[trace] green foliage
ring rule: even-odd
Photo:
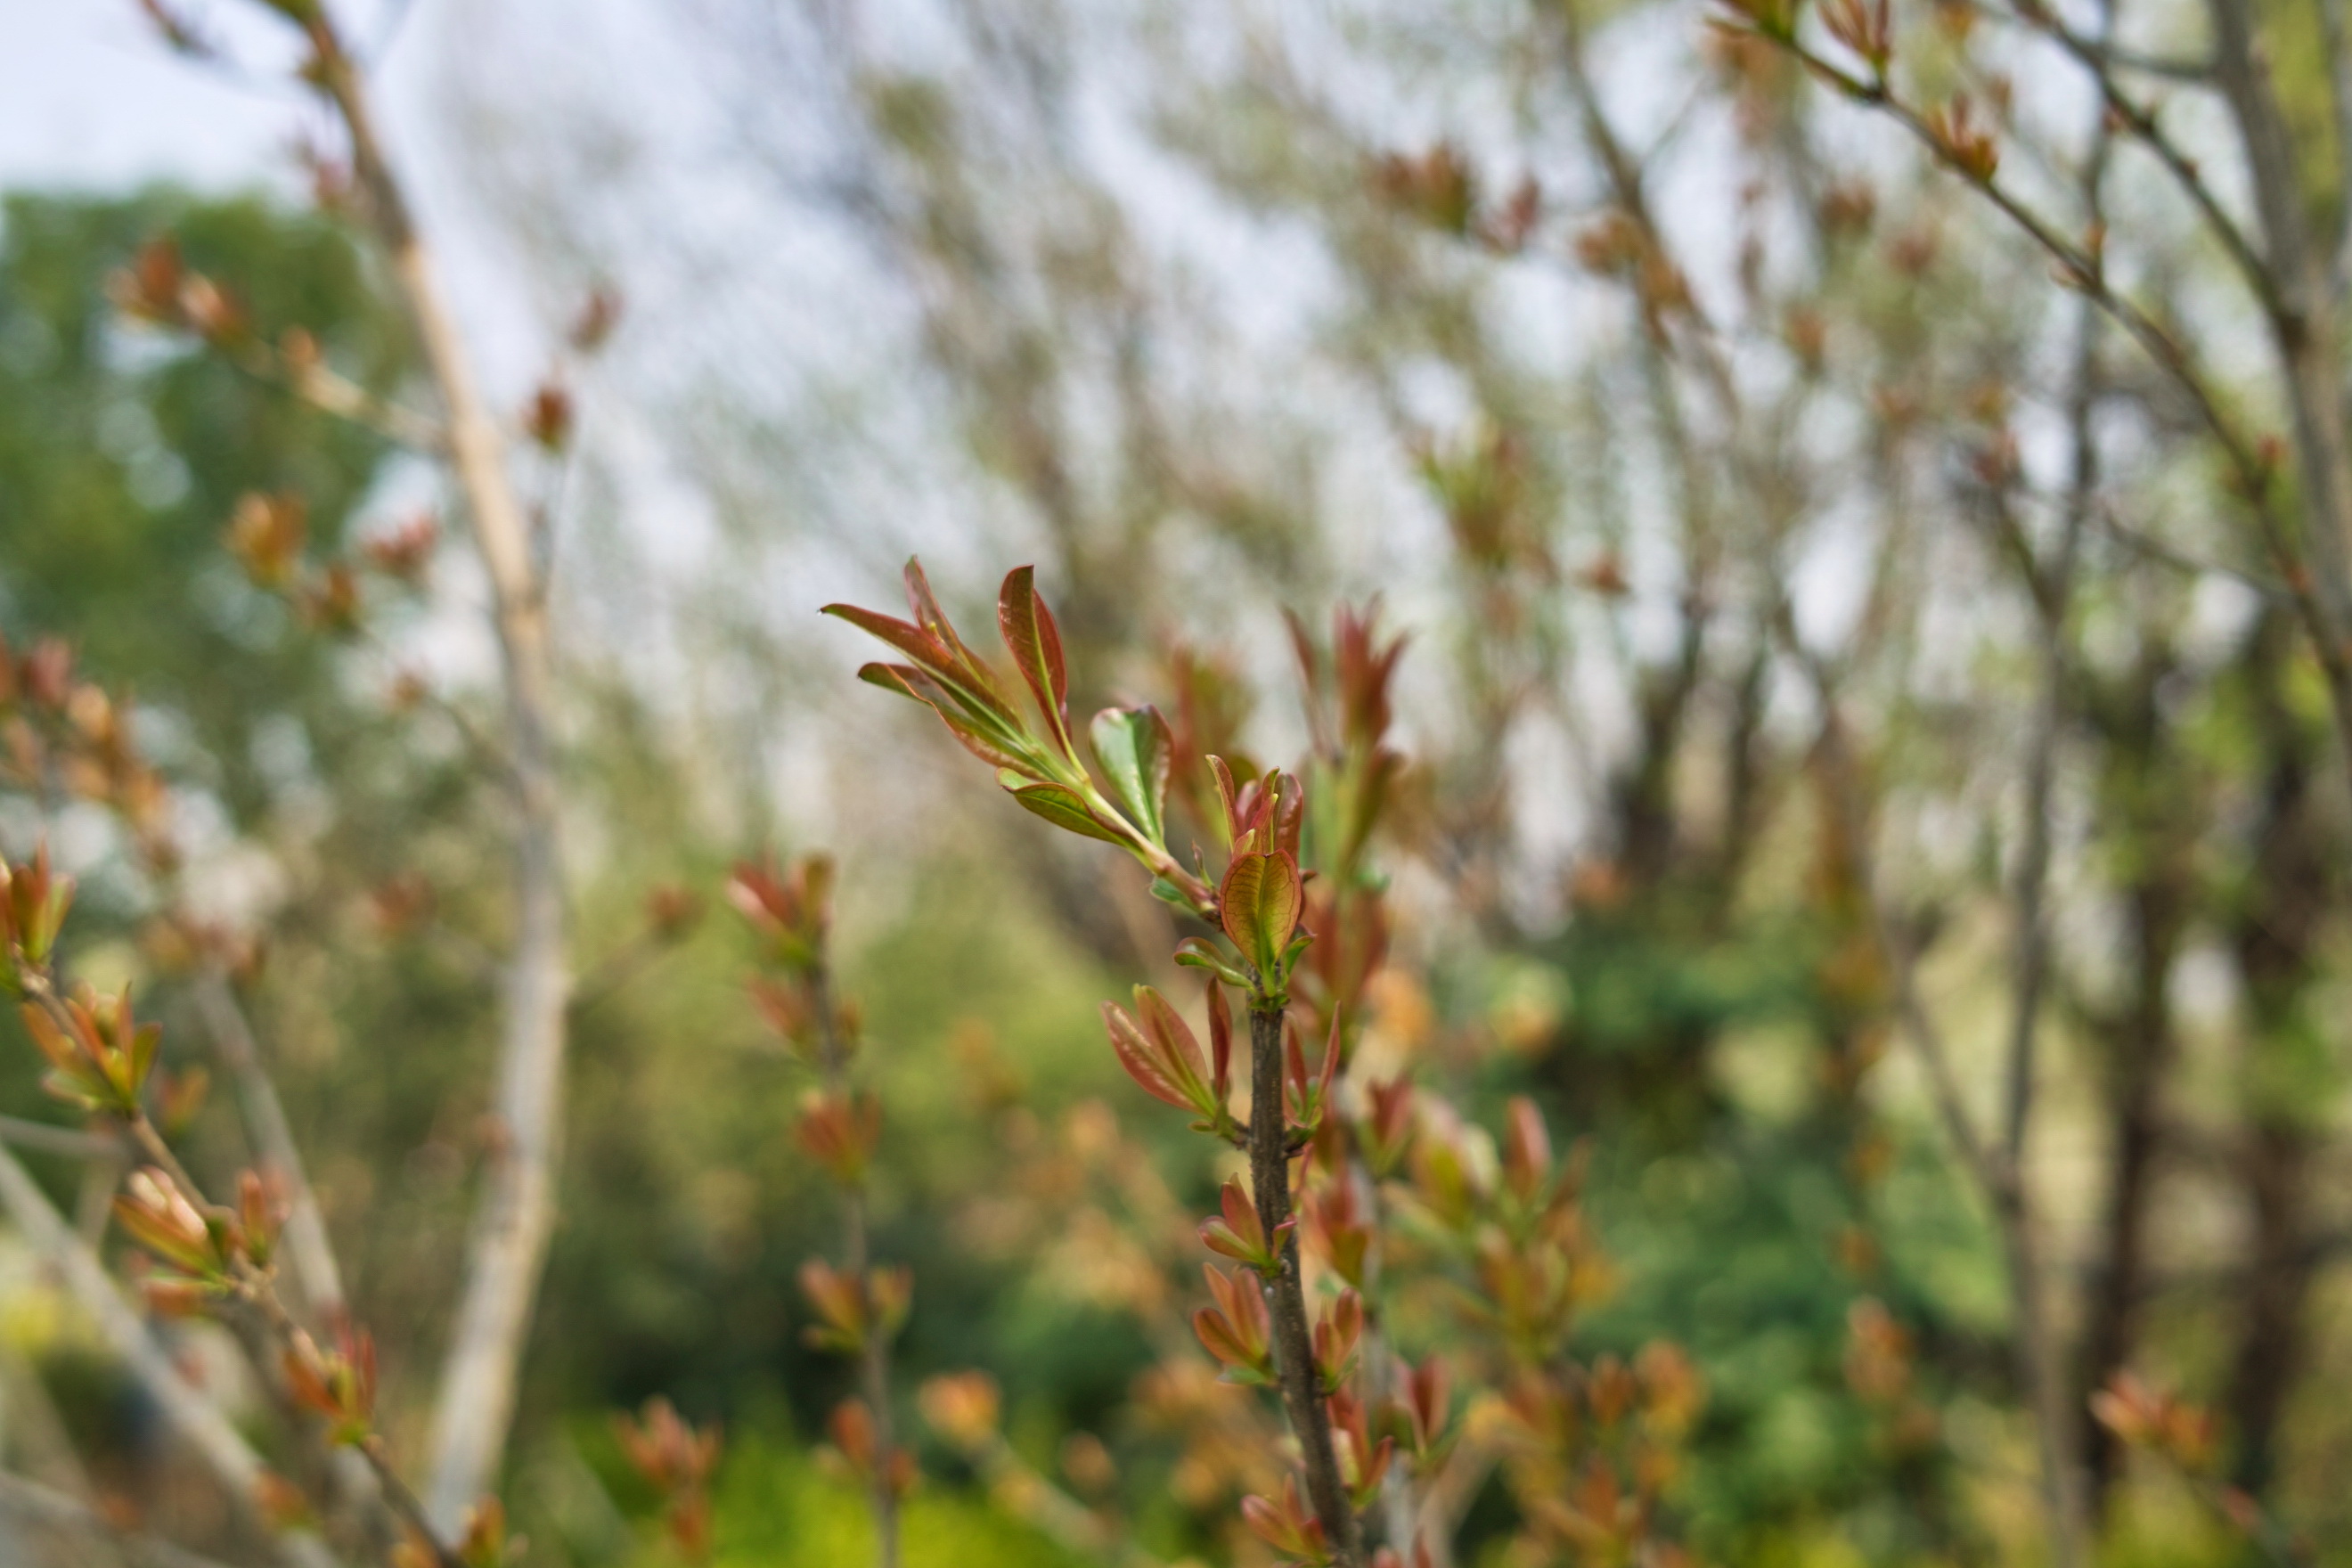
[[[729,1458],[716,1493],[716,1563],[719,1568],[825,1568],[871,1559],[873,1525],[855,1484],[824,1475],[807,1458],[751,1442]],[[969,1494],[928,1489],[909,1498],[902,1519],[906,1568],[1077,1568],[1082,1562]]]
[[[284,606],[248,586],[219,544],[236,500],[247,491],[293,491],[308,504],[314,531],[332,539],[369,490],[387,453],[380,437],[314,410],[209,355],[125,322],[108,298],[110,280],[148,239],[174,235],[189,264],[233,286],[263,331],[302,326],[341,373],[381,393],[396,385],[411,361],[406,334],[341,230],[320,217],[288,213],[256,196],[209,201],[163,188],[121,200],[16,194],[0,210],[0,634],[66,636],[93,672],[172,714],[183,729],[161,760],[215,786],[236,822],[249,826],[280,788],[293,759],[328,748],[328,652],[316,638],[289,635]],[[304,745],[288,744],[288,717],[299,723]]]

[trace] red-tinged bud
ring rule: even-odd
[[[853,1473],[864,1479],[875,1475],[878,1456],[876,1426],[870,1411],[862,1400],[852,1398],[836,1406],[828,1420],[828,1431],[834,1445]]]
[[[1198,1229],[1202,1241],[1211,1250],[1239,1262],[1270,1278],[1280,1271],[1279,1249],[1296,1220],[1285,1220],[1270,1239],[1239,1178],[1228,1178],[1221,1191],[1221,1215],[1203,1222]]]
[[[1443,1358],[1433,1352],[1417,1366],[1400,1361],[1395,1380],[1405,1430],[1416,1458],[1425,1458],[1441,1449],[1450,1417],[1450,1382]]]
[[[712,1513],[710,1500],[705,1492],[682,1494],[673,1500],[666,1512],[666,1526],[679,1552],[690,1563],[699,1563],[708,1559],[712,1550]]]
[[[1001,1395],[995,1380],[984,1372],[971,1371],[932,1377],[922,1384],[918,1394],[918,1405],[928,1425],[952,1447],[968,1455],[986,1450],[997,1436],[1002,1412]]]
[[[1494,1231],[1482,1236],[1474,1266],[1486,1298],[1486,1309],[1496,1326],[1527,1353],[1538,1354],[1565,1330],[1575,1301],[1578,1281],[1567,1254],[1548,1241],[1515,1242]]]
[[[638,1421],[616,1415],[613,1426],[629,1464],[664,1498],[667,1528],[688,1562],[699,1562],[709,1554],[710,1542],[710,1509],[707,1489],[721,1451],[721,1436],[715,1426],[698,1430],[683,1419],[667,1399],[648,1400]]]
[[[247,1258],[257,1268],[268,1268],[289,1208],[280,1184],[248,1169],[238,1177],[237,1239]]]
[[[1959,93],[1947,104],[1928,109],[1923,119],[1929,137],[1945,160],[1964,175],[1981,184],[1990,184],[1999,166],[1999,153],[1992,133],[1978,122],[1972,103],[1967,93]]]
[[[210,1072],[200,1064],[194,1064],[175,1073],[163,1067],[155,1068],[150,1078],[151,1097],[154,1105],[154,1119],[167,1141],[175,1141],[188,1131],[209,1097]]]
[[[1323,1318],[1316,1323],[1313,1335],[1313,1359],[1325,1394],[1336,1394],[1352,1373],[1357,1361],[1364,1323],[1361,1298],[1352,1289],[1342,1291]]]
[[[224,539],[225,545],[257,586],[281,593],[292,585],[307,538],[307,509],[300,497],[286,492],[269,495],[251,491],[238,500]]]
[[[1328,1407],[1338,1443],[1342,1480],[1356,1509],[1365,1509],[1378,1494],[1394,1454],[1394,1438],[1383,1437],[1374,1444],[1369,1434],[1367,1409],[1362,1401],[1344,1388],[1332,1391]]]
[[[865,1344],[871,1320],[866,1293],[856,1277],[839,1271],[824,1259],[811,1258],[799,1270],[799,1284],[821,1321],[807,1331],[805,1337],[813,1346],[855,1355]]]
[[[394,940],[414,931],[431,915],[436,900],[432,884],[418,871],[401,872],[371,889],[367,894],[370,918],[380,935]]]
[[[609,287],[601,285],[592,289],[567,331],[567,341],[573,351],[584,354],[595,353],[605,344],[622,317],[623,302],[620,293]]]
[[[377,572],[413,585],[422,583],[438,541],[440,525],[431,513],[420,513],[392,528],[363,540],[359,547],[363,559]]]
[[[371,1334],[346,1327],[339,1333],[337,1349],[323,1352],[306,1331],[296,1331],[284,1353],[284,1368],[289,1391],[297,1404],[322,1417],[328,1424],[327,1439],[335,1446],[359,1447],[371,1436],[377,1377],[375,1352]]]
[[[195,1280],[180,1276],[147,1273],[136,1279],[138,1293],[150,1312],[158,1318],[176,1320],[201,1316],[219,1296],[217,1291]]]
[[[1512,1098],[1507,1111],[1503,1159],[1505,1186],[1524,1205],[1534,1205],[1539,1202],[1550,1180],[1553,1168],[1553,1152],[1541,1114],[1530,1099],[1523,1096]]]
[[[1131,1016],[1113,1003],[1102,1004],[1102,1017],[1118,1059],[1130,1077],[1152,1097],[1215,1122],[1223,1108],[1222,1100],[1212,1096],[1199,1044],[1187,1025],[1152,987],[1135,987],[1136,1016]]]
[[[290,1480],[273,1470],[262,1469],[254,1482],[254,1503],[263,1521],[274,1531],[280,1531],[315,1528],[317,1519],[307,1496]]]
[[[1303,1505],[1295,1478],[1286,1478],[1282,1498],[1276,1502],[1254,1495],[1244,1498],[1241,1507],[1244,1519],[1251,1531],[1293,1563],[1322,1568],[1333,1561],[1321,1523]]]
[[[1581,1427],[1580,1413],[1573,1398],[1551,1376],[1540,1372],[1528,1372],[1515,1379],[1504,1391],[1505,1406],[1529,1438],[1541,1448],[1562,1455],[1574,1452]]]
[[[1448,1227],[1459,1229],[1470,1224],[1484,1195],[1481,1184],[1454,1128],[1424,1124],[1411,1144],[1410,1168],[1414,1195],[1433,1218]]]
[[[1223,1107],[1229,1103],[1229,1096],[1234,1038],[1232,1018],[1222,986],[1213,974],[1207,984],[1208,1015],[1211,1038],[1212,1097],[1216,1106]]]
[[[52,1068],[43,1084],[51,1094],[88,1110],[130,1119],[142,1113],[142,1092],[151,1072],[160,1040],[160,1026],[136,1023],[128,986],[116,997],[103,997],[87,990],[62,1003],[63,1025],[45,1007],[27,1004],[22,1010],[26,1027]]]
[[[874,1331],[886,1340],[894,1336],[906,1321],[911,1309],[912,1271],[904,1266],[887,1266],[868,1270],[866,1294]]]
[[[210,278],[194,273],[185,276],[180,289],[179,322],[215,345],[236,342],[250,334],[250,320],[241,302]]]
[[[818,1002],[808,986],[799,982],[781,982],[766,976],[754,976],[746,985],[755,1007],[770,1027],[799,1054],[814,1058],[819,1037],[814,1009]]]
[[[739,862],[726,886],[726,899],[751,925],[766,947],[768,959],[790,970],[807,972],[822,962],[824,942],[830,924],[834,864],[828,856],[814,855],[796,860],[789,871],[780,874],[770,864]]]
[[[1412,1143],[1414,1092],[1409,1079],[1402,1077],[1385,1083],[1373,1082],[1366,1085],[1369,1112],[1357,1122],[1358,1144],[1373,1176],[1383,1179],[1393,1173]]]
[[[1342,1054],[1339,1019],[1335,1014],[1318,1068],[1311,1079],[1308,1073],[1299,1033],[1295,1024],[1286,1028],[1286,1109],[1292,1125],[1311,1134],[1322,1125],[1323,1114]]]
[[[1614,1355],[1603,1355],[1594,1363],[1587,1382],[1587,1397],[1596,1423],[1605,1428],[1613,1426],[1635,1407],[1640,1393],[1639,1384],[1632,1370]]]
[[[136,319],[156,325],[173,326],[180,324],[180,300],[184,272],[179,248],[173,240],[166,237],[149,240],[141,247],[129,268],[116,273],[110,280],[108,292],[117,309]]]
[[[803,1149],[842,1186],[854,1186],[861,1183],[881,1131],[880,1100],[863,1090],[840,1095],[813,1089],[804,1095],[796,1133]]]
[[[323,354],[314,335],[305,329],[297,326],[289,328],[280,332],[277,345],[279,361],[289,378],[299,384],[317,371],[323,363]]]
[[[64,707],[73,685],[74,655],[69,645],[59,637],[46,637],[36,643],[20,666],[19,679],[26,701],[37,708],[57,710]]]
[[[1276,1381],[1270,1345],[1270,1321],[1260,1285],[1252,1275],[1203,1265],[1203,1273],[1216,1305],[1196,1311],[1192,1324],[1202,1343],[1223,1366],[1223,1381],[1254,1386],[1272,1386]]]
[[[717,1426],[698,1429],[686,1421],[666,1397],[648,1400],[635,1422],[623,1414],[614,1417],[614,1428],[629,1465],[650,1484],[665,1493],[706,1483],[716,1468],[722,1442]]]
[[[509,1538],[502,1503],[495,1496],[485,1496],[468,1510],[456,1547],[456,1554],[463,1568],[507,1568],[520,1558],[525,1542],[520,1538]]]
[[[1383,200],[1421,222],[1458,237],[1469,234],[1479,203],[1478,179],[1465,156],[1449,143],[1440,142],[1420,155],[1396,153],[1383,154],[1373,168],[1373,188]]]
[[[73,879],[54,874],[46,841],[37,847],[31,863],[13,866],[0,858],[0,984],[13,994],[22,994],[19,966],[37,970],[46,966],[75,891]]]
[[[524,413],[523,431],[533,442],[551,454],[561,453],[569,444],[576,420],[572,396],[561,385],[550,381],[536,389]]]
[[[1416,1539],[1410,1560],[1401,1557],[1393,1547],[1382,1546],[1374,1552],[1371,1568],[1434,1568],[1426,1542]]]
[[[1305,1235],[1314,1243],[1318,1255],[1348,1285],[1361,1289],[1372,1232],[1361,1216],[1354,1185],[1344,1175],[1309,1192],[1304,1199]]]
[[[349,565],[340,561],[329,563],[313,581],[304,585],[299,596],[298,610],[306,625],[318,631],[337,636],[347,636],[357,630],[361,623],[362,608],[358,579]]]
[[[2211,1413],[2152,1386],[2129,1372],[2119,1373],[2107,1386],[2090,1398],[2091,1414],[2127,1446],[2147,1449],[2189,1474],[2202,1474],[2210,1468],[2216,1457],[2216,1425]]]
[[[1689,1430],[1705,1403],[1706,1388],[1697,1369],[1682,1348],[1669,1342],[1655,1341],[1643,1348],[1634,1367],[1643,1389],[1644,1422],[1653,1434],[1670,1441],[1677,1439]]]
[[[665,884],[648,890],[643,905],[646,927],[655,939],[667,944],[680,941],[698,924],[703,912],[702,900],[692,889],[677,884]]]

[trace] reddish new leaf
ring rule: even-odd
[[[1000,594],[998,613],[1001,634],[1063,754],[1075,760],[1066,714],[1067,678],[1058,631],[1048,607],[1034,590],[1034,567],[1024,565],[1006,574]]]

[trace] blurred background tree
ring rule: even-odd
[[[2347,1353],[2339,1165],[2346,1070],[2336,956],[2346,799],[2318,662],[2182,391],[1964,187],[1696,5],[1419,7],[518,5],[404,45],[434,52],[448,202],[522,281],[508,296],[508,404],[518,410],[586,286],[608,279],[626,302],[607,355],[579,376],[575,452],[525,475],[552,521],[580,994],[563,1199],[509,1500],[550,1562],[629,1561],[652,1500],[625,1471],[604,1413],[661,1392],[736,1440],[716,1497],[723,1561],[835,1561],[811,1543],[858,1527],[807,1447],[847,1374],[802,1344],[797,1261],[822,1245],[821,1190],[787,1139],[787,1080],[737,989],[744,954],[718,921],[648,955],[644,900],[657,885],[712,888],[736,854],[828,845],[845,868],[844,987],[864,999],[893,1109],[876,1197],[878,1246],[916,1266],[904,1384],[977,1366],[996,1378],[1022,1461],[1171,1559],[1225,1552],[1213,1465],[1167,1412],[1164,1274],[1175,1255],[1121,1152],[1149,1150],[1176,1213],[1205,1211],[1216,1173],[1145,1118],[1100,1041],[1092,1005],[1130,971],[1170,982],[1167,914],[1094,860],[943,781],[961,759],[845,679],[858,651],[812,614],[921,549],[960,616],[1011,560],[1036,560],[1085,680],[1080,710],[1150,700],[1187,745],[1290,755],[1307,737],[1282,615],[1376,594],[1409,633],[1400,721],[1413,757],[1393,878],[1400,956],[1376,1030],[1432,1081],[1487,1113],[1516,1092],[1591,1142],[1587,1200],[1618,1287],[1581,1330],[1593,1352],[1687,1347],[1710,1389],[1676,1499],[1682,1536],[1726,1562],[2041,1560],[2038,1440],[2000,1207],[1956,1149],[1916,1047],[1915,995],[1997,1144],[2021,1037],[2036,1092],[2019,1149],[2069,1410],[2065,1466],[2099,1525],[2105,1561],[2223,1561],[2240,1549],[2088,1397],[2134,1370],[2221,1413],[2221,1472],[2267,1515],[2339,1552],[2352,1521],[2334,1479],[2352,1429],[2331,1394]],[[145,239],[173,235],[258,321],[302,325],[354,381],[388,398],[419,374],[379,279],[336,224],[281,194],[16,196],[0,231],[0,630],[127,690],[264,963],[249,990],[398,1405],[425,1399],[457,1262],[447,1245],[480,1155],[490,955],[506,916],[497,798],[467,764],[486,668],[462,568],[441,569],[366,640],[337,642],[253,589],[219,544],[239,496],[291,490],[316,538],[355,542],[443,499],[409,459],[216,361],[125,326],[106,281]],[[2104,116],[2070,50],[2030,10],[1900,7],[1901,69],[1924,103],[1966,92],[1995,132],[2002,180],[2095,233],[2133,300],[2201,352],[2251,428],[2287,428],[2277,376],[2195,191],[2166,172],[2157,140]],[[2202,9],[2120,7],[2115,35],[2143,100],[2200,168],[2242,165]],[[2331,11],[2264,10],[2309,208],[2336,233],[2342,185]],[[933,1496],[908,1520],[911,1555],[1002,1527],[1007,1561],[1045,1561],[1014,1493],[949,1439],[926,1437]],[[55,829],[121,940],[108,973],[163,968],[131,944],[145,892],[117,845],[68,812]],[[1467,1501],[1462,1562],[1517,1522],[1499,1484]],[[90,1400],[65,1351],[42,1351],[67,1426]],[[412,667],[465,719],[398,693]],[[28,842],[31,815],[0,819],[0,848]]]

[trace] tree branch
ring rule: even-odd
[[[226,1564],[152,1536],[124,1531],[96,1509],[66,1493],[12,1474],[0,1471],[0,1513],[53,1531],[67,1531],[102,1542],[132,1568],[227,1568]]]
[[[214,1473],[236,1507],[251,1515],[264,1468],[259,1458],[222,1412],[183,1377],[169,1353],[155,1341],[139,1313],[125,1301],[98,1258],[64,1220],[12,1153],[0,1145],[0,1202],[37,1252],[58,1269],[111,1348],[161,1408],[167,1421]],[[278,1554],[290,1568],[334,1568],[334,1560],[320,1538],[303,1531],[276,1533]]]
[[[196,982],[195,999],[217,1056],[230,1078],[265,1175],[276,1175],[289,1205],[282,1237],[305,1301],[324,1323],[339,1324],[347,1313],[347,1303],[340,1270],[315,1194],[275,1085],[260,1060],[259,1048],[249,1022],[227,978],[215,968],[207,968]]]

